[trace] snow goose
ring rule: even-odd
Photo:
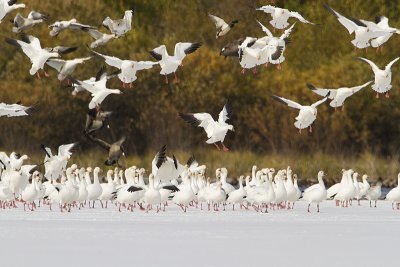
[[[371,41],[371,46],[378,49],[376,50],[379,51],[379,47],[382,51],[383,47],[382,45],[388,41],[392,36],[394,33],[399,34],[400,34],[400,30],[396,28],[393,28],[389,26],[389,20],[387,17],[383,16],[377,16],[375,20],[376,26],[384,30],[388,30],[389,31],[386,35],[378,37],[372,40]]]
[[[62,175],[62,174],[64,170],[65,172],[68,161],[70,158],[72,154],[71,150],[73,149],[76,144],[77,143],[72,143],[70,144],[60,145],[58,149],[58,153],[57,155],[53,155],[50,148],[44,146],[43,144],[40,146],[42,150],[44,150],[46,154],[44,160],[45,172],[45,176],[47,180],[59,179]]]
[[[102,129],[106,124],[108,129],[110,127],[109,126],[106,121],[112,114],[112,111],[105,111],[94,109],[89,109],[89,110],[86,115],[86,122],[84,132],[88,134],[90,134],[101,129]]]
[[[331,99],[330,106],[335,108],[335,112],[337,108],[338,107],[342,107],[342,111],[344,111],[345,107],[344,102],[346,99],[359,91],[365,87],[372,83],[372,81],[370,81],[362,85],[348,88],[349,87],[343,87],[336,89],[330,89],[318,88],[313,85],[309,83],[307,84],[308,88],[312,90],[315,93],[321,96],[325,96],[329,93],[329,99]]]
[[[79,204],[79,209],[83,208],[88,198],[88,193],[86,179],[86,172],[85,168],[81,168],[80,173],[80,180],[79,184],[78,197],[77,201]]]
[[[56,59],[50,59],[46,61],[46,64],[53,68],[59,73],[58,76],[58,80],[61,81],[63,80],[72,74],[78,65],[81,64],[85,63],[85,61],[89,60],[93,57],[87,57],[83,58],[78,58],[70,60]]]
[[[36,200],[38,192],[37,190],[36,181],[36,177],[38,174],[36,171],[33,176],[32,174],[32,182],[22,191],[21,196],[21,201],[24,202],[24,211],[26,211],[26,205],[28,205],[28,210],[29,209],[32,211],[34,211],[35,206],[36,206],[34,202]],[[30,206],[32,207],[29,208],[29,205]]]
[[[276,181],[275,200],[275,204],[278,205],[279,208],[285,208],[285,203],[287,200],[287,193],[283,180],[283,175],[284,175],[282,171],[279,171],[275,177]]]
[[[195,194],[192,189],[192,176],[190,172],[191,171],[185,170],[182,176],[182,186],[179,187],[179,191],[175,193],[174,197],[172,199],[173,202],[182,208],[182,209],[185,213],[187,209],[189,204],[190,203],[195,200]]]
[[[288,27],[289,26],[288,21],[289,17],[295,18],[301,22],[307,24],[314,24],[307,20],[301,15],[298,12],[290,11],[287,9],[276,7],[270,5],[266,5],[256,9],[264,12],[271,15],[272,19],[270,23],[274,28],[279,29],[284,29]]]
[[[284,185],[285,185],[285,189],[287,194],[287,209],[293,209],[294,203],[296,201],[299,199],[298,192],[294,185],[292,177],[293,173],[292,169],[288,165],[287,172],[287,179]],[[292,203],[292,207],[291,208],[290,203]]]
[[[49,18],[48,16],[35,11],[31,11],[28,15],[28,16],[29,17],[25,18],[23,16],[18,13],[15,17],[13,21],[13,26],[14,26],[12,30],[14,33],[20,33],[29,28],[48,20]]]
[[[238,47],[239,62],[242,68],[241,74],[245,74],[246,69],[252,69],[254,74],[258,73],[257,72],[256,66],[260,64],[259,63],[261,59],[261,48],[266,47],[265,42],[257,42],[257,38],[250,37],[246,37],[244,40]]]
[[[356,47],[354,48],[367,48],[370,44],[370,40],[377,37],[384,36],[393,31],[391,30],[383,29],[376,27],[371,28],[371,25],[367,25],[365,21],[353,18],[348,18],[340,14],[334,10],[328,5],[324,4],[325,9],[326,9],[335,16],[342,25],[348,30],[349,34],[355,33],[355,39],[350,42]]]
[[[107,17],[103,20],[102,25],[110,30],[111,33],[117,35],[115,36],[119,37],[125,34],[129,31],[130,31],[132,27],[131,25],[134,12],[133,10],[126,10],[122,19],[119,19],[113,20],[109,17]]]
[[[2,116],[13,117],[30,115],[36,111],[37,111],[37,108],[34,106],[25,106],[18,104],[12,104],[0,103],[0,117]]]
[[[294,183],[293,181],[296,192],[296,200],[294,201],[297,201],[301,196],[301,190],[299,188],[298,183],[298,179],[297,174],[295,174],[293,175]],[[293,201],[292,208],[293,210],[294,206],[295,202],[294,202]]]
[[[80,23],[74,18],[68,21],[57,21],[47,27],[51,28],[50,33],[49,31],[50,36],[54,37],[59,35],[58,34],[63,30],[68,29],[95,29],[95,28],[89,25],[85,25]]]
[[[173,154],[172,158],[166,156],[166,145],[164,145],[155,156],[152,162],[152,173],[157,182],[158,181],[168,183],[172,180],[176,180],[182,174],[184,170],[184,166],[179,162],[177,158]]]
[[[389,91],[392,87],[391,83],[392,75],[391,66],[395,63],[400,59],[400,57],[398,57],[393,60],[386,65],[385,69],[381,69],[373,62],[365,58],[360,57],[356,58],[367,63],[371,66],[372,70],[374,73],[375,81],[371,88],[375,91],[376,91],[376,98],[379,98],[379,93],[386,93],[385,95],[388,99],[389,97]]]
[[[217,181],[215,187],[210,187],[207,193],[206,197],[207,201],[209,204],[209,209],[210,211],[210,207],[213,206],[214,211],[219,211],[219,205],[222,203],[224,206],[225,207],[226,194],[224,190],[223,190],[221,186],[221,182]]]
[[[227,34],[239,21],[237,20],[232,20],[229,24],[227,23],[221,18],[214,15],[208,14],[209,18],[214,22],[217,32],[216,35],[216,39]]]
[[[354,197],[357,201],[359,206],[360,206],[360,198],[361,200],[360,193],[360,189],[358,179],[359,174],[356,172],[354,172],[353,177],[353,181],[354,191],[355,189],[354,193]],[[350,201],[352,201],[351,199]]]
[[[176,75],[177,68],[181,65],[183,60],[187,55],[192,53],[196,51],[201,45],[201,43],[184,43],[180,42],[175,45],[174,55],[171,57],[168,53],[165,45],[162,45],[156,48],[149,52],[159,63],[161,67],[160,75],[165,75],[166,83],[168,83],[168,75],[174,72],[175,79],[174,81],[178,84],[179,80]]]
[[[108,170],[107,173],[106,178],[107,176],[107,183],[102,183],[100,184],[102,188],[102,193],[99,197],[100,202],[102,206],[102,208],[104,207],[102,201],[105,201],[105,208],[107,208],[108,201],[110,201],[111,200],[116,189],[114,184],[113,181],[112,175],[113,171],[112,170]]]
[[[316,187],[312,185],[313,189],[309,190],[305,190],[303,194],[303,199],[307,201],[309,205],[308,206],[308,212],[310,212],[310,207],[311,203],[316,203],[317,205],[317,210],[319,213],[319,205],[326,197],[327,193],[323,179],[325,175],[324,171],[319,171],[318,176],[318,182],[319,182]]]
[[[82,31],[89,33],[90,36],[96,40],[89,44],[90,49],[94,49],[100,46],[102,46],[104,45],[113,39],[118,38],[118,36],[114,34],[109,34],[103,33],[95,29],[85,27],[87,28],[81,28]]]
[[[222,189],[228,194],[234,191],[235,189],[231,184],[227,183],[228,170],[225,168],[221,168],[220,180]]]
[[[346,171],[346,178],[345,183],[341,184],[340,188],[338,192],[334,197],[334,200],[339,201],[342,203],[342,207],[348,207],[349,203],[350,200],[354,197],[354,193],[355,191],[353,182],[352,178],[354,171],[350,169]]]
[[[341,187],[345,186],[347,183],[347,171],[344,169],[342,169],[342,177],[340,182],[333,185],[327,189],[327,199],[331,199],[332,198],[339,192]],[[338,203],[337,201],[337,205],[338,207]]]
[[[224,151],[230,151],[223,143],[226,135],[229,130],[234,132],[234,126],[225,122],[232,117],[232,108],[231,104],[228,99],[219,115],[218,121],[215,121],[209,113],[179,113],[179,116],[185,121],[191,125],[204,128],[204,129],[209,139],[205,142],[208,144],[214,144],[219,151],[220,149],[217,142],[221,142],[222,147]]]
[[[102,148],[108,151],[108,157],[104,164],[108,166],[112,166],[112,165],[116,164],[120,167],[119,161],[120,157],[125,155],[123,144],[127,138],[123,137],[121,138],[117,141],[111,144],[104,141],[98,138],[97,138],[90,134],[85,134],[86,137],[93,142],[97,144]]]
[[[369,188],[368,193],[367,191],[366,197],[370,202],[370,207],[372,207],[372,201],[375,201],[375,205],[374,207],[376,208],[377,201],[381,196],[381,188],[382,184],[381,181],[378,181],[376,185]]]
[[[37,77],[40,78],[39,70],[44,68],[44,65],[48,59],[56,57],[60,57],[61,54],[69,53],[76,50],[76,47],[66,47],[62,49],[56,49],[52,48],[48,49],[42,49],[39,39],[33,36],[29,35],[25,35],[21,40],[17,40],[9,38],[5,38],[5,41],[9,44],[13,45],[21,49],[24,54],[29,57],[32,64],[32,66],[30,70],[30,74],[33,75],[37,74]],[[44,73],[47,78],[48,74],[44,71]]]
[[[19,4],[15,3],[18,1],[14,0],[9,0],[11,1],[5,0],[0,0],[0,23],[1,23],[4,17],[9,13],[19,8],[24,8],[26,7],[25,4]]]
[[[121,70],[119,74],[118,73],[118,77],[122,82],[125,89],[125,84],[129,84],[129,88],[134,88],[132,84],[137,78],[136,73],[141,70],[150,69],[155,65],[159,64],[159,62],[147,61],[122,60],[116,57],[104,55],[94,51],[91,51],[105,60],[105,63],[109,65],[117,68]]]
[[[394,188],[389,191],[385,198],[387,200],[392,201],[392,209],[394,209],[394,204],[396,204],[398,210],[400,208],[400,204],[399,206],[400,200],[400,172],[398,175],[398,180],[397,187]]]
[[[157,207],[156,211],[157,213],[160,211],[160,207],[159,206],[161,202],[161,196],[159,190],[155,188],[154,183],[154,178],[153,174],[150,174],[149,177],[149,184],[147,189],[144,194],[143,199],[146,204],[147,204],[146,208],[146,212],[147,214],[149,210],[152,209],[153,205],[156,205]]]
[[[243,186],[243,180],[244,176],[240,176],[239,179],[239,187],[238,189],[233,191],[228,194],[228,197],[226,201],[228,204],[232,204],[232,208],[234,211],[235,204],[240,204],[242,208],[242,204],[247,194],[246,191]]]
[[[88,197],[89,204],[89,208],[93,208],[94,208],[95,204],[95,201],[98,200],[98,199],[102,193],[102,188],[99,181],[99,174],[101,170],[99,167],[95,167],[93,171],[93,176],[94,180],[92,184],[87,185]],[[90,201],[94,202],[93,203],[92,207],[90,205]]]
[[[368,182],[368,177],[365,173],[362,177],[362,182],[359,182],[359,186],[360,190],[359,194],[360,198],[361,199],[366,196],[367,192],[369,191],[370,185]]]
[[[325,96],[323,99],[316,102],[311,105],[307,106],[305,106],[298,104],[298,103],[288,99],[281,97],[273,95],[272,97],[277,100],[285,104],[290,107],[297,109],[299,109],[299,113],[297,117],[296,118],[296,122],[294,123],[295,127],[299,129],[299,133],[301,133],[301,129],[306,129],[304,128],[310,127],[310,134],[312,131],[312,124],[315,120],[317,115],[317,107],[328,99],[329,95]]]

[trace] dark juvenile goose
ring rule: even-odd
[[[105,122],[112,113],[112,111],[104,111],[98,110],[98,111],[94,108],[95,109],[91,109],[87,112],[86,119],[86,123],[84,132],[88,134],[90,134],[104,127],[106,124]],[[109,128],[109,126],[107,123],[107,128]]]
[[[121,167],[119,163],[118,162],[121,156],[125,156],[124,150],[122,146],[122,145],[126,139],[127,138],[123,137],[119,140],[111,144],[108,143],[104,141],[89,134],[85,133],[85,135],[88,139],[97,144],[104,149],[108,150],[108,158],[104,163],[105,165],[110,166],[116,164],[120,167]]]

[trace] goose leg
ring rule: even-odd
[[[386,98],[390,98],[389,92],[386,92],[385,96]]]
[[[375,98],[379,99],[379,93],[377,91]]]
[[[309,127],[309,132],[312,133],[312,126]]]
[[[311,204],[309,203],[307,212],[308,211],[310,214],[310,206]]]
[[[39,71],[35,74],[37,74],[37,78],[40,79],[41,79]]]
[[[346,111],[345,110],[345,105],[343,103],[342,108],[342,112]]]
[[[222,141],[221,143],[223,148],[223,152],[224,150],[225,152],[229,151],[229,147],[228,149],[223,143]]]
[[[214,143],[214,144],[218,150],[221,150],[217,143]]]
[[[169,76],[165,75],[165,83],[168,84],[168,77]]]
[[[317,212],[320,212],[319,205],[318,203],[317,206]]]
[[[176,75],[175,71],[174,74],[174,78],[175,76],[174,81],[177,85],[180,81]]]

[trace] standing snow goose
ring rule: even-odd
[[[322,201],[326,199],[327,192],[325,186],[323,179],[325,175],[324,171],[319,171],[318,176],[318,181],[319,183],[315,186],[310,186],[314,189],[308,190],[306,189],[303,194],[303,199],[307,201],[309,203],[308,208],[308,212],[310,212],[310,207],[311,203],[316,203],[317,205],[317,210],[319,213],[319,205]]]
[[[239,22],[238,20],[232,20],[229,24],[227,23],[221,18],[214,15],[208,14],[209,18],[213,21],[216,27],[217,32],[216,35],[216,39],[227,34],[235,25],[235,24]]]
[[[228,174],[228,170],[225,168],[221,168],[220,179],[222,190],[223,188],[226,193],[226,194],[230,194],[231,192],[235,191],[235,189],[231,184],[227,183],[226,179],[227,179]]]
[[[168,53],[165,45],[162,45],[156,48],[149,52],[159,63],[161,67],[160,75],[165,75],[166,83],[168,83],[168,75],[174,72],[175,79],[175,83],[179,83],[179,80],[176,75],[177,68],[181,65],[183,60],[187,55],[192,53],[196,51],[201,45],[201,43],[184,43],[180,42],[175,45],[174,55],[170,56]]]
[[[101,201],[102,208],[104,207],[102,202],[104,199],[105,203],[105,208],[107,208],[108,201],[110,201],[111,200],[116,189],[114,184],[113,182],[112,175],[113,171],[112,170],[108,170],[107,173],[106,178],[107,176],[107,183],[102,183],[100,184],[102,188],[102,193],[99,197],[100,203]]]
[[[389,20],[387,17],[383,16],[377,16],[375,20],[376,26],[381,28],[382,29],[390,31],[395,31],[393,32],[388,32],[386,35],[378,37],[372,40],[371,41],[371,46],[378,49],[376,50],[379,51],[379,49],[383,50],[383,46],[382,45],[388,41],[392,36],[394,33],[399,34],[400,34],[400,30],[396,28],[393,28],[389,26]]]
[[[89,33],[90,36],[96,40],[89,44],[90,49],[94,49],[100,46],[102,46],[104,45],[113,39],[118,38],[118,36],[114,34],[109,34],[103,33],[95,29],[84,27],[86,28],[81,28],[82,31]]]
[[[30,115],[36,111],[37,109],[33,106],[28,107],[18,104],[12,104],[0,103],[0,117],[2,116],[13,117]]]
[[[399,56],[387,64],[383,70],[379,68],[378,67],[375,63],[365,58],[360,57],[356,58],[367,63],[371,66],[372,70],[374,73],[375,81],[373,85],[372,84],[372,89],[377,92],[376,94],[376,98],[379,98],[379,93],[386,93],[385,95],[388,99],[389,97],[389,91],[392,87],[391,82],[392,75],[391,68],[393,64],[397,62],[400,58]]]
[[[392,209],[394,209],[394,205],[395,203],[398,210],[400,207],[400,172],[398,175],[398,180],[397,187],[394,188],[389,191],[385,198],[387,200],[393,201],[392,202]]]
[[[294,204],[299,198],[297,190],[294,185],[292,177],[293,173],[292,169],[288,165],[287,172],[287,179],[284,185],[285,185],[285,187],[287,195],[287,209],[293,209]],[[292,208],[290,205],[292,202]]]
[[[342,207],[348,207],[349,203],[349,202],[354,196],[355,191],[353,182],[352,178],[354,171],[351,169],[345,172],[346,174],[346,178],[345,183],[341,184],[341,186],[339,190],[335,196],[334,195],[334,200],[339,201],[342,203]]]
[[[348,30],[349,34],[355,33],[355,39],[350,42],[356,47],[354,48],[367,48],[370,44],[370,40],[377,37],[384,36],[393,31],[391,30],[383,29],[376,27],[371,27],[371,25],[367,25],[365,21],[353,18],[348,18],[340,14],[334,10],[328,5],[324,3],[324,7],[337,18],[339,22]]]
[[[299,129],[299,133],[301,133],[301,129],[306,129],[304,128],[310,127],[310,134],[312,131],[312,124],[315,120],[317,115],[317,107],[328,99],[329,95],[325,96],[323,99],[316,102],[311,105],[307,106],[305,106],[298,104],[298,103],[288,99],[281,97],[273,95],[272,97],[277,100],[285,104],[290,107],[297,109],[299,109],[299,113],[297,117],[296,118],[296,122],[294,123],[295,127]]]
[[[18,13],[15,17],[13,21],[13,26],[14,26],[12,30],[14,33],[20,33],[29,28],[34,26],[35,25],[43,22],[48,20],[49,18],[48,16],[35,11],[31,11],[28,15],[28,16],[29,17],[25,18],[23,16]]]
[[[182,176],[182,183],[180,187],[179,186],[179,191],[175,193],[174,197],[172,199],[173,202],[179,206],[180,206],[185,213],[187,209],[189,204],[193,201],[194,201],[196,196],[192,189],[192,176],[188,170],[185,170]]]
[[[24,8],[26,7],[25,4],[19,4],[15,3],[18,1],[14,0],[0,0],[0,23],[1,23],[4,17],[9,13],[19,8]]]
[[[232,117],[232,108],[231,104],[228,99],[219,115],[218,121],[215,121],[209,113],[179,113],[179,116],[185,121],[191,125],[204,128],[207,135],[208,140],[205,142],[208,144],[214,144],[219,151],[220,149],[217,142],[221,142],[224,151],[230,151],[223,143],[226,135],[229,130],[234,132],[234,126],[225,122]]]
[[[366,197],[370,202],[370,207],[372,207],[372,201],[375,201],[375,205],[374,207],[376,208],[377,201],[381,196],[381,188],[382,184],[381,181],[378,181],[376,185],[369,188],[368,193],[367,191]]]
[[[239,179],[239,188],[229,193],[226,201],[228,204],[232,204],[232,208],[234,211],[235,204],[240,204],[242,208],[242,204],[247,194],[246,191],[243,186],[243,182],[244,176],[240,176]]]
[[[107,166],[111,166],[115,164],[119,165],[120,167],[119,161],[120,157],[125,155],[123,144],[127,138],[123,137],[119,139],[119,140],[115,142],[110,144],[100,139],[95,137],[90,134],[85,134],[86,137],[93,142],[97,144],[104,149],[108,151],[108,157],[106,161],[103,163]]]
[[[336,89],[330,89],[318,88],[313,85],[309,83],[307,85],[313,92],[321,96],[325,96],[329,93],[329,99],[331,99],[330,106],[335,108],[336,111],[337,107],[342,107],[342,111],[344,111],[345,107],[344,102],[346,99],[359,91],[365,87],[372,83],[372,81],[370,81],[362,85],[348,88],[349,87],[343,87]]]
[[[362,177],[362,182],[359,182],[360,193],[359,191],[360,199],[361,199],[366,196],[367,192],[369,191],[370,185],[368,181],[368,175],[364,174]]]
[[[106,64],[117,68],[121,70],[119,74],[118,73],[118,77],[122,82],[125,89],[125,84],[129,84],[129,88],[134,88],[132,84],[137,78],[136,73],[141,70],[150,69],[155,65],[159,64],[158,62],[148,61],[138,61],[126,60],[122,60],[116,57],[104,55],[94,51],[92,52],[104,59]]]
[[[291,11],[277,7],[271,6],[272,5],[267,5],[256,9],[262,11],[271,15],[272,19],[270,23],[274,28],[279,29],[284,29],[288,27],[289,26],[288,19],[291,17],[295,18],[301,22],[304,23],[313,25],[315,23],[312,23],[307,20],[301,15],[297,12]]]
[[[93,26],[87,25],[82,24],[78,22],[77,21],[74,17],[73,19],[72,19],[68,21],[57,21],[51,25],[47,26],[51,29],[49,33],[52,37],[58,36],[58,35],[62,30],[69,29],[95,29]]]
[[[28,56],[32,64],[30,71],[31,75],[37,74],[37,77],[40,78],[39,70],[44,68],[44,64],[51,58],[58,57],[62,54],[69,53],[76,50],[76,47],[62,47],[48,48],[42,49],[39,39],[30,35],[25,35],[22,40],[17,40],[9,38],[5,38],[6,42],[17,47],[21,49],[26,56]],[[45,76],[48,77],[48,74],[44,71]]]
[[[119,37],[125,34],[129,31],[130,31],[132,27],[131,25],[134,12],[133,10],[126,10],[122,19],[119,19],[113,20],[109,17],[107,17],[103,20],[102,25],[110,30],[110,32],[114,34],[118,37]]]
[[[154,185],[154,178],[153,174],[150,174],[149,177],[149,184],[148,188],[145,192],[143,198],[144,202],[147,204],[146,208],[146,212],[147,214],[149,210],[152,209],[153,205],[156,205],[157,207],[156,212],[158,213],[160,210],[161,196],[159,190]]]
[[[46,61],[46,64],[55,69],[59,73],[58,76],[58,80],[61,81],[63,80],[72,74],[77,66],[81,64],[85,63],[85,61],[89,60],[93,57],[87,57],[83,58],[78,58],[70,60],[56,59],[50,59]]]
[[[99,175],[100,171],[101,171],[99,167],[95,167],[93,171],[93,174],[94,180],[92,184],[87,185],[88,197],[89,204],[89,208],[94,208],[95,206],[95,201],[101,196],[102,192],[102,188],[99,181]],[[93,205],[91,207],[90,204],[91,200],[93,203]]]

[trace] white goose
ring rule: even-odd
[[[100,184],[99,179],[100,168],[99,167],[95,167],[93,171],[93,176],[94,180],[92,184],[87,185],[88,197],[89,204],[89,208],[93,208],[95,207],[95,201],[98,200],[98,199],[102,193],[102,189],[103,190]],[[92,201],[92,207],[90,206],[90,202]]]
[[[58,80],[61,81],[63,80],[72,74],[78,65],[85,63],[86,61],[91,59],[93,57],[86,57],[84,58],[78,58],[70,60],[56,59],[50,59],[46,61],[46,64],[55,69],[59,73],[58,76]]]
[[[316,203],[317,205],[317,211],[320,212],[319,205],[322,201],[326,199],[327,193],[323,179],[325,175],[324,171],[319,171],[318,176],[318,182],[317,186],[310,186],[313,188],[309,190],[306,189],[303,194],[303,199],[307,201],[309,205],[308,206],[308,212],[310,212],[310,207],[311,203]]]
[[[378,37],[372,40],[371,41],[371,46],[378,49],[379,51],[379,48],[383,49],[382,45],[388,41],[392,36],[394,33],[399,34],[400,34],[400,30],[396,28],[393,28],[389,26],[389,20],[387,17],[383,16],[377,16],[375,22],[377,27],[384,29],[385,30],[392,31],[394,32],[388,32],[386,35]]]
[[[148,188],[145,192],[143,197],[143,201],[147,204],[146,208],[146,212],[147,214],[149,210],[152,209],[153,205],[155,205],[157,206],[156,210],[157,214],[160,210],[161,196],[159,190],[155,188],[154,183],[154,178],[153,174],[150,174],[149,179],[149,184]]]
[[[9,13],[17,9],[21,8],[25,8],[27,6],[24,4],[19,4],[15,3],[18,1],[14,0],[11,1],[7,0],[0,0],[0,23],[1,23],[4,17]]]
[[[118,36],[114,34],[109,34],[103,33],[95,29],[86,27],[80,29],[88,33],[89,33],[90,36],[96,40],[89,44],[90,49],[94,49],[100,46],[102,46],[106,44],[113,39],[119,38],[118,37]]]
[[[190,171],[185,170],[182,176],[182,183],[180,188],[178,192],[177,191],[172,199],[174,203],[181,207],[185,213],[187,209],[189,204],[190,203],[195,200],[196,195],[194,193],[192,189],[192,176],[190,172]]]
[[[293,18],[295,18],[301,22],[307,24],[314,24],[307,20],[301,15],[298,12],[290,11],[287,9],[285,9],[269,5],[267,5],[256,9],[264,12],[271,15],[272,19],[270,23],[274,28],[279,29],[284,29],[289,26],[288,19],[292,17]]]
[[[2,116],[13,117],[24,116],[29,115],[35,112],[36,110],[37,109],[33,106],[25,106],[18,104],[12,104],[0,103],[0,117]]]
[[[372,201],[375,201],[375,205],[374,207],[376,208],[377,201],[381,196],[381,188],[382,184],[379,180],[376,185],[369,188],[369,189],[366,196],[367,198],[370,202],[370,207],[372,207]]]
[[[296,128],[298,128],[301,134],[301,130],[310,127],[310,134],[312,131],[312,124],[315,120],[317,115],[317,107],[328,99],[329,95],[325,96],[323,99],[316,102],[311,105],[307,106],[305,106],[298,104],[298,103],[288,99],[281,97],[273,95],[273,98],[285,104],[290,107],[297,109],[299,109],[299,113],[294,124]]]
[[[112,175],[113,171],[112,170],[108,170],[107,173],[106,178],[107,176],[107,183],[101,183],[102,190],[102,194],[99,197],[100,202],[102,206],[102,208],[104,207],[102,201],[105,201],[105,208],[107,208],[108,202],[109,201],[113,198],[113,193],[115,193],[116,189],[115,184],[114,186]]]
[[[14,26],[12,30],[14,33],[20,33],[29,28],[48,20],[49,18],[48,16],[35,11],[31,11],[28,15],[28,16],[29,17],[25,18],[23,16],[18,13],[15,17],[13,21],[13,26]]]
[[[93,29],[95,28],[89,25],[85,25],[80,23],[74,18],[68,21],[57,21],[47,27],[51,28],[50,33],[49,31],[50,36],[54,37],[56,36],[62,31],[66,29]]]
[[[238,20],[232,20],[229,24],[227,23],[221,18],[214,15],[208,14],[209,18],[213,21],[216,27],[217,32],[216,35],[216,39],[227,34],[235,25],[235,24],[239,22]]]
[[[133,10],[126,10],[122,19],[113,20],[109,17],[107,17],[103,20],[102,25],[108,28],[112,34],[114,34],[118,37],[119,37],[125,34],[129,31],[131,30],[132,26],[131,26],[133,14]]]
[[[400,200],[400,172],[398,175],[398,180],[397,187],[394,188],[390,190],[386,196],[386,200],[392,201],[392,209],[394,209],[394,205],[396,204],[398,210],[400,208],[400,204],[399,206]]]
[[[242,204],[247,194],[246,191],[243,186],[243,180],[244,176],[240,176],[239,181],[239,188],[235,190],[228,194],[228,197],[226,201],[228,204],[232,204],[232,208],[234,211],[235,204],[240,204],[242,208]]]

